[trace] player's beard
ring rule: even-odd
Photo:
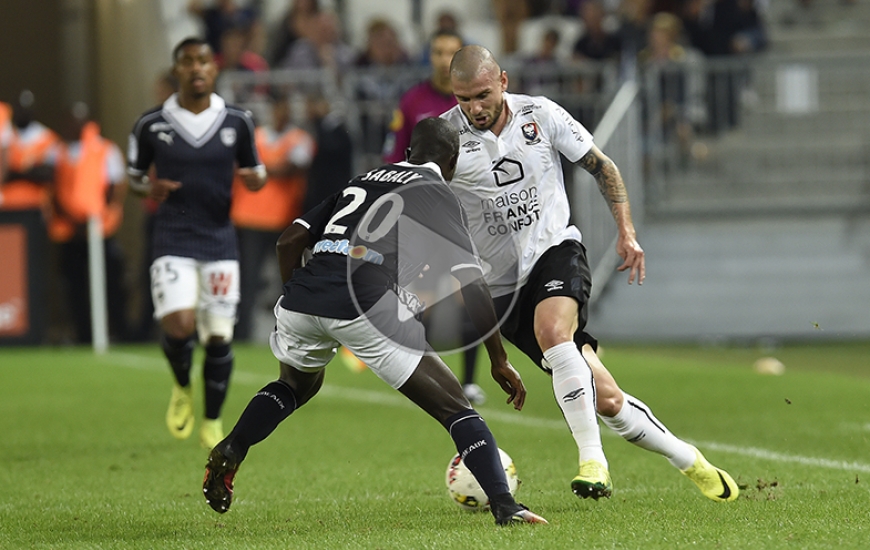
[[[502,100],[496,108],[493,113],[488,123],[483,127],[478,126],[474,124],[473,118],[469,117],[471,119],[472,123],[477,129],[482,131],[489,130],[493,127],[500,118],[504,110],[505,102],[503,98]]]

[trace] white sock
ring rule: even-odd
[[[545,359],[552,372],[552,381],[556,399],[578,447],[580,461],[594,459],[607,466],[601,442],[595,407],[595,390],[591,370],[573,341],[554,346],[543,353]]]
[[[639,400],[623,392],[624,399],[622,408],[616,416],[610,417],[601,416],[602,421],[609,427],[628,441],[644,449],[658,453],[666,457],[673,466],[681,470],[686,470],[694,464],[696,458],[694,450],[690,445],[674,436],[651,412],[648,406]]]

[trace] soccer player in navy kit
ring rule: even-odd
[[[424,272],[450,274],[463,284],[462,293],[470,315],[482,335],[492,363],[491,373],[519,411],[525,399],[525,389],[517,372],[509,364],[499,336],[493,303],[483,279],[459,203],[444,181],[452,176],[458,155],[458,134],[445,120],[430,118],[420,121],[413,133],[407,162],[386,165],[354,178],[345,188],[294,222],[278,240],[278,257],[285,293],[275,308],[276,326],[270,337],[272,352],[280,362],[280,377],[255,394],[230,434],[210,452],[203,487],[206,500],[215,511],[225,513],[231,504],[235,474],[251,446],[265,439],[285,418],[312,398],[322,386],[325,365],[335,356],[337,346],[344,345],[384,381],[408,397],[447,429],[464,461],[488,495],[497,524],[547,522],[515,502],[508,489],[495,440],[485,422],[471,406],[455,376],[437,355],[429,352],[420,318],[422,304],[403,287]],[[313,254],[302,268],[303,252],[308,248]]]
[[[258,159],[254,139],[254,126],[249,113],[228,105],[212,91],[218,71],[211,49],[203,39],[187,38],[173,49],[173,74],[179,82],[179,91],[160,106],[143,114],[135,124],[128,146],[128,171],[131,189],[161,203],[155,215],[151,284],[155,313],[163,331],[162,346],[174,375],[174,384],[166,420],[173,437],[184,439],[191,435],[194,423],[193,401],[190,372],[196,332],[206,351],[203,371],[205,400],[204,419],[200,431],[201,444],[210,449],[223,438],[220,414],[226,396],[233,364],[231,345],[239,295],[239,270],[236,234],[229,217],[232,183],[236,171],[250,190],[259,190],[266,182],[266,171]],[[153,180],[146,175],[152,163],[157,171]]]

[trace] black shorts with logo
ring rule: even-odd
[[[589,297],[591,290],[591,275],[584,246],[580,242],[573,240],[568,240],[548,249],[536,262],[525,285],[519,289],[518,295],[514,301],[514,293],[494,299],[497,315],[502,320],[501,333],[506,339],[515,345],[541,368],[549,373],[549,369],[542,366],[543,353],[538,344],[534,331],[534,312],[538,304],[547,298],[555,296],[566,296],[575,298],[579,304],[578,319],[578,329],[573,336],[579,350],[585,344],[589,344],[597,350],[597,340],[584,331],[587,322]]]

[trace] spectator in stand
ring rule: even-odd
[[[367,32],[366,49],[356,58],[355,65],[359,67],[389,67],[408,63],[408,56],[401,44],[396,31],[392,24],[387,20],[382,18],[375,18],[368,23]]]
[[[640,52],[638,59],[641,65],[646,68],[655,67],[661,70],[658,82],[659,105],[652,105],[647,108],[659,110],[658,114],[652,113],[661,126],[665,142],[676,140],[682,153],[688,153],[692,130],[687,116],[688,84],[685,72],[673,64],[684,64],[688,59],[687,50],[680,44],[682,36],[682,25],[679,17],[667,12],[660,12],[653,16],[649,31],[648,45]]]
[[[261,72],[269,70],[268,64],[264,58],[249,48],[250,34],[250,28],[238,26],[226,28],[220,39],[221,46],[220,53],[215,56],[218,67],[221,71],[238,71]]]
[[[363,139],[363,149],[367,154],[380,155],[383,151],[385,139],[390,131],[389,111],[383,108],[389,108],[406,88],[405,83],[397,69],[408,64],[409,59],[399,40],[395,29],[386,19],[376,18],[368,24],[366,47],[356,60],[356,66],[368,70],[360,72],[357,87],[355,91],[357,104],[361,112],[360,123]],[[378,159],[371,164],[380,164]]]
[[[307,115],[312,126],[316,147],[316,151],[308,172],[308,182],[303,207],[303,212],[308,212],[327,198],[343,188],[353,175],[353,144],[342,114],[333,108],[329,100],[320,95],[313,95],[307,99]]]
[[[356,55],[354,49],[342,40],[340,22],[336,13],[329,10],[322,10],[311,21],[311,31],[309,35],[296,40],[286,55],[279,64],[281,68],[308,69],[325,67],[334,70],[339,75],[353,65]]]
[[[575,42],[573,50],[573,58],[581,60],[589,60],[602,61],[615,59],[619,57],[622,45],[619,36],[606,30],[604,24],[606,13],[602,0],[587,0],[580,6],[580,15],[583,25],[584,31],[581,37]]]
[[[300,38],[310,36],[312,28],[320,9],[318,0],[293,0],[281,21],[274,34],[270,57],[270,64],[277,67],[287,55],[295,42]]]
[[[50,205],[49,193],[54,181],[56,161],[61,149],[62,143],[58,135],[47,127],[35,120],[35,95],[29,90],[25,90],[20,93],[17,103],[13,105],[12,120],[12,134],[8,140],[6,174],[6,179],[0,188],[0,208],[7,210],[40,210],[46,214]]]
[[[525,74],[520,83],[520,89],[530,95],[540,95],[552,93],[553,89],[559,89],[562,85],[563,81],[559,65],[560,61],[557,56],[557,49],[562,37],[556,28],[548,28],[543,35],[540,47],[535,53],[524,60],[526,67]]]
[[[527,0],[492,0],[495,16],[501,30],[502,48],[503,54],[508,56],[516,52],[519,46],[519,29],[522,23],[529,15]]]
[[[235,71],[261,73],[268,71],[269,67],[264,58],[249,48],[251,29],[240,27],[229,27],[221,37],[221,53],[214,57],[221,73],[218,77],[219,87],[225,71]],[[264,97],[267,93],[267,87],[263,85],[252,85],[244,82],[232,81],[233,97],[236,102],[243,103],[250,101],[256,97]]]
[[[234,27],[251,28],[255,25],[260,25],[255,9],[239,7],[234,0],[217,0],[215,5],[207,6],[203,0],[190,0],[188,7],[189,12],[201,18],[205,29],[205,38],[214,53],[218,55],[221,51],[221,38],[226,30]]]
[[[691,45],[705,55],[712,58],[728,56],[732,57],[757,53],[766,48],[767,36],[765,25],[752,0],[688,0],[682,12],[682,19]],[[736,126],[739,121],[739,101],[749,75],[745,68],[731,68],[724,71],[711,71],[707,78],[707,97],[708,129],[714,133]]]
[[[618,32],[621,45],[623,63],[629,66],[630,71],[634,69],[634,61],[639,53],[647,45],[647,31],[652,15],[652,0],[622,0],[619,7],[620,27]]]
[[[532,56],[528,60],[529,63],[536,64],[553,64],[558,63],[557,50],[562,37],[557,28],[548,28],[545,32],[542,38],[540,49]]]
[[[237,229],[240,254],[240,300],[237,323],[234,336],[238,340],[251,340],[253,317],[259,291],[264,290],[261,275],[263,265],[267,258],[274,254],[275,245],[281,233],[301,215],[307,180],[307,172],[311,164],[315,150],[314,140],[308,133],[292,124],[292,114],[288,97],[277,94],[272,97],[271,125],[259,126],[254,133],[259,156],[266,168],[268,176],[266,185],[260,191],[252,192],[237,178],[234,184],[230,216]]]
[[[83,103],[77,103],[72,107],[69,127],[65,136],[68,141],[59,154],[57,165],[55,190],[52,205],[52,215],[48,226],[50,239],[59,245],[59,263],[76,342],[84,345],[92,341],[87,226],[89,216],[99,215],[102,223],[109,329],[113,339],[124,341],[128,337],[127,309],[127,292],[125,286],[125,260],[115,235],[123,220],[123,206],[127,190],[124,159],[118,145],[100,136],[100,126],[88,118],[88,106]]]

